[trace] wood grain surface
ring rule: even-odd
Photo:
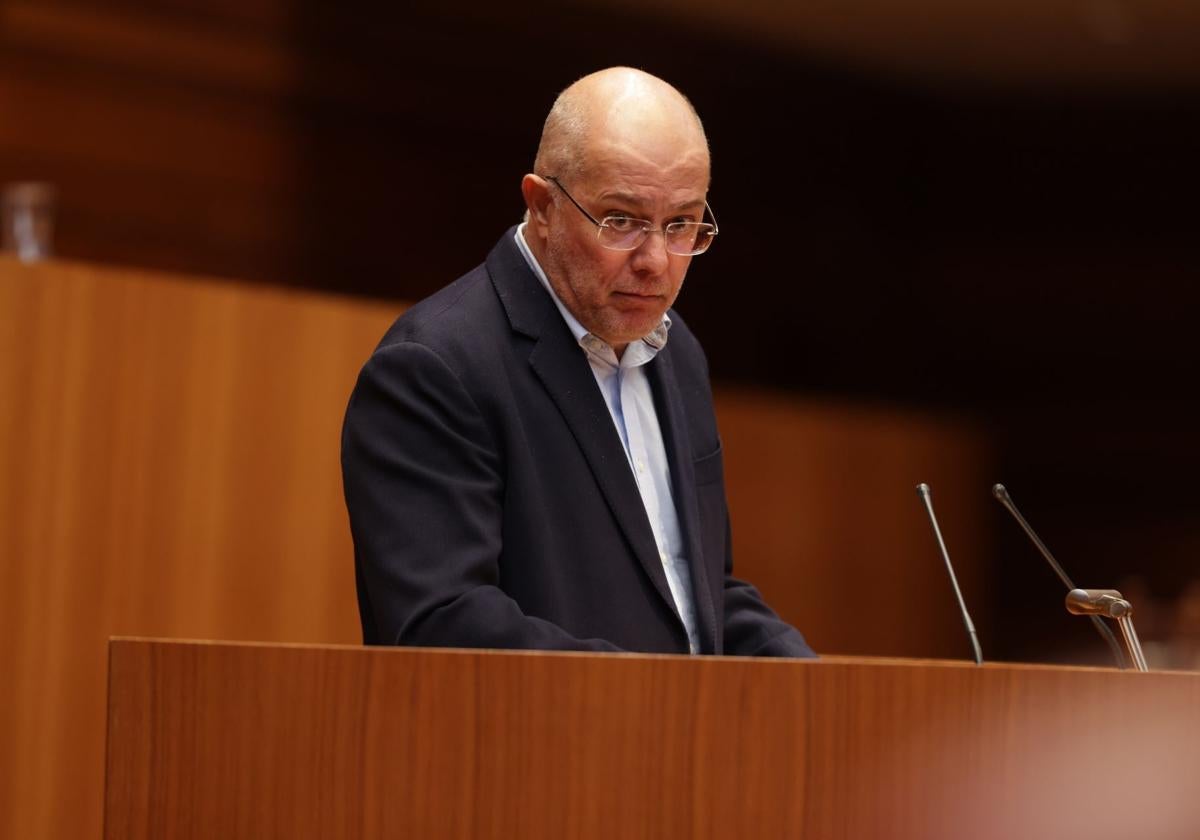
[[[841,658],[806,662],[737,659],[223,645],[114,640],[111,651],[106,838],[387,838],[391,837],[530,838],[800,837],[839,838],[1183,838],[1200,834],[1200,804],[1194,795],[1200,760],[1200,675]]]
[[[110,635],[131,633],[189,637],[354,643],[360,639],[354,593],[351,546],[341,494],[339,444],[341,418],[358,369],[400,306],[64,264],[25,266],[0,259],[0,639],[0,837],[97,837],[101,812],[105,642]]]

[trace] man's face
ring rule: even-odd
[[[652,332],[677,297],[692,257],[669,254],[662,234],[653,232],[639,248],[627,252],[608,249],[598,243],[596,226],[551,184],[546,185],[556,193],[548,226],[544,267],[557,295],[582,325],[621,353],[626,345]],[[622,216],[650,221],[655,229],[674,221],[702,221],[708,178],[708,155],[703,147],[674,149],[667,165],[626,144],[609,144],[593,154],[586,174],[573,183],[564,180],[562,185],[597,221],[609,216]]]

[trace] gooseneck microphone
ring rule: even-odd
[[[1016,507],[1003,484],[997,483],[992,488],[994,497],[1005,507],[1048,563],[1069,592],[1078,589]],[[1119,644],[1111,630],[1096,612],[1089,612],[1089,616],[1093,625],[1108,645],[1119,669],[1127,669],[1127,663]]]
[[[931,498],[931,490],[927,484],[922,483],[915,487],[923,502],[927,513],[943,559],[972,645],[975,659],[977,665],[983,665],[983,660],[981,649],[976,630],[968,611],[954,572],[933,508]]]

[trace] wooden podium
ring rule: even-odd
[[[186,838],[700,838],[1179,838],[1200,836],[1200,675],[841,658],[808,661],[201,643],[121,639],[110,644],[105,836],[110,840]]]

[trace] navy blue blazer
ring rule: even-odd
[[[344,488],[354,542],[358,599],[365,643],[433,646],[687,653],[687,636],[674,604],[632,471],[585,354],[517,248],[510,228],[480,267],[408,310],[390,328],[360,374],[346,413],[342,442]],[[752,586],[733,577],[721,452],[704,353],[680,317],[673,312],[669,342],[647,368],[670,465],[671,483],[689,557],[703,653],[814,656],[799,632],[775,616]]]

